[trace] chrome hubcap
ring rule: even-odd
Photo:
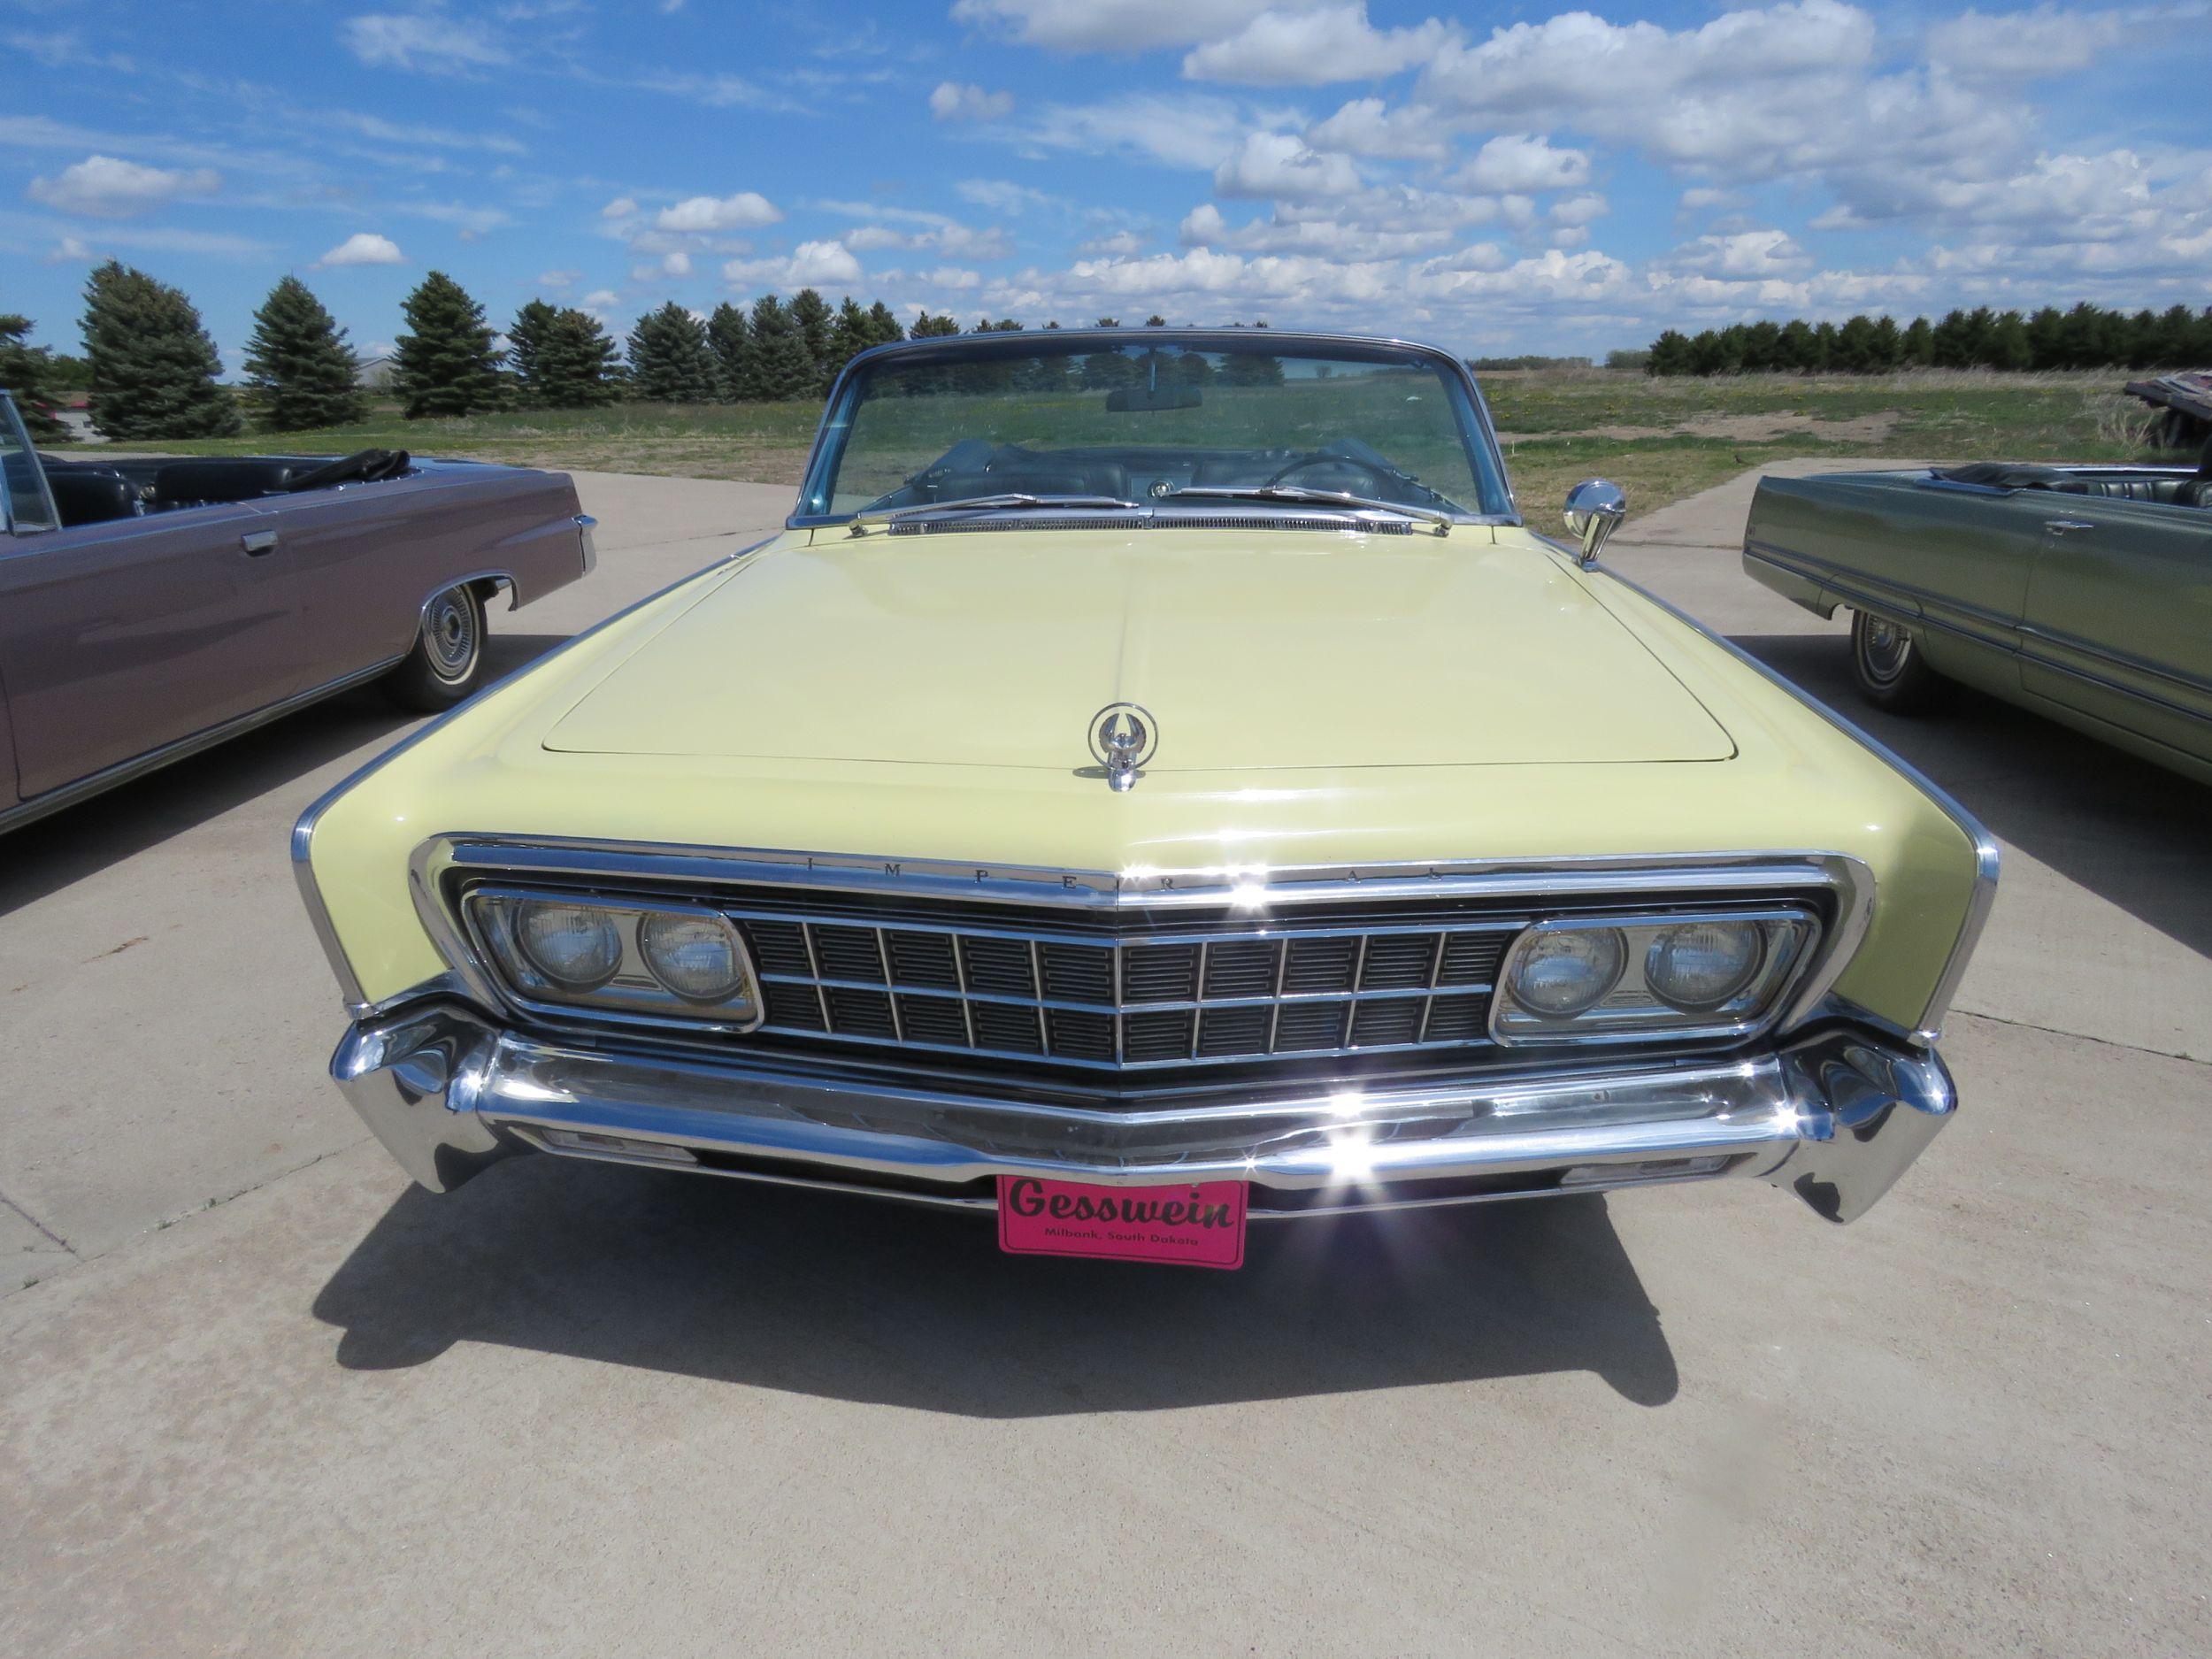
[[[423,636],[431,666],[440,677],[450,680],[465,678],[472,667],[478,646],[478,633],[474,610],[464,595],[448,592],[434,601],[425,618]]]
[[[1881,680],[1893,678],[1902,668],[1910,649],[1909,637],[1893,624],[1885,619],[1870,618],[1863,631],[1862,657],[1869,671]]]

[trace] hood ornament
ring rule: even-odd
[[[1091,751],[1102,768],[1110,787],[1117,792],[1125,792],[1136,783],[1142,767],[1154,756],[1157,746],[1157,726],[1153,716],[1139,704],[1123,702],[1109,704],[1092,718],[1089,738]]]

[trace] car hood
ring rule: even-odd
[[[840,534],[773,546],[626,657],[546,733],[546,749],[568,752],[1077,770],[1092,764],[1087,735],[1104,705],[1128,701],[1151,711],[1158,735],[1148,772],[1717,760],[1733,752],[1730,735],[1640,641],[1548,551],[1471,526],[1441,539],[1311,533],[1015,531],[851,538]]]

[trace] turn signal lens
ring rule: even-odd
[[[641,918],[638,933],[639,953],[651,975],[670,992],[688,1002],[707,1004],[724,1003],[746,988],[747,976],[741,949],[729,924],[718,916],[680,912],[652,912]]]
[[[526,901],[516,908],[515,925],[518,944],[531,966],[563,989],[573,992],[595,989],[611,979],[622,962],[622,940],[611,917],[602,909],[556,901]]]
[[[1654,938],[1645,956],[1644,972],[1647,983],[1659,997],[1678,1008],[1700,1012],[1720,1006],[1742,991],[1757,973],[1763,956],[1763,931],[1756,924],[1712,919],[1671,928]]]
[[[1603,928],[1586,931],[1553,930],[1540,936],[1517,957],[1509,986],[1513,998],[1532,1012],[1548,1018],[1568,1018],[1593,1007],[1610,991],[1620,978],[1626,956],[1625,942],[1618,929]]]

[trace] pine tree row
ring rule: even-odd
[[[2120,368],[2182,370],[2212,362],[2212,307],[2200,313],[2178,304],[2160,314],[2145,309],[2131,314],[2084,302],[2065,311],[2049,306],[2033,312],[1955,310],[1936,322],[1922,317],[1903,326],[1889,317],[1855,316],[1843,323],[1796,321],[1740,324],[1689,336],[1670,329],[1651,343],[1646,367],[1650,375],[1701,376],[1770,371],[1873,373],[1913,367],[1983,368],[2009,371]]]

